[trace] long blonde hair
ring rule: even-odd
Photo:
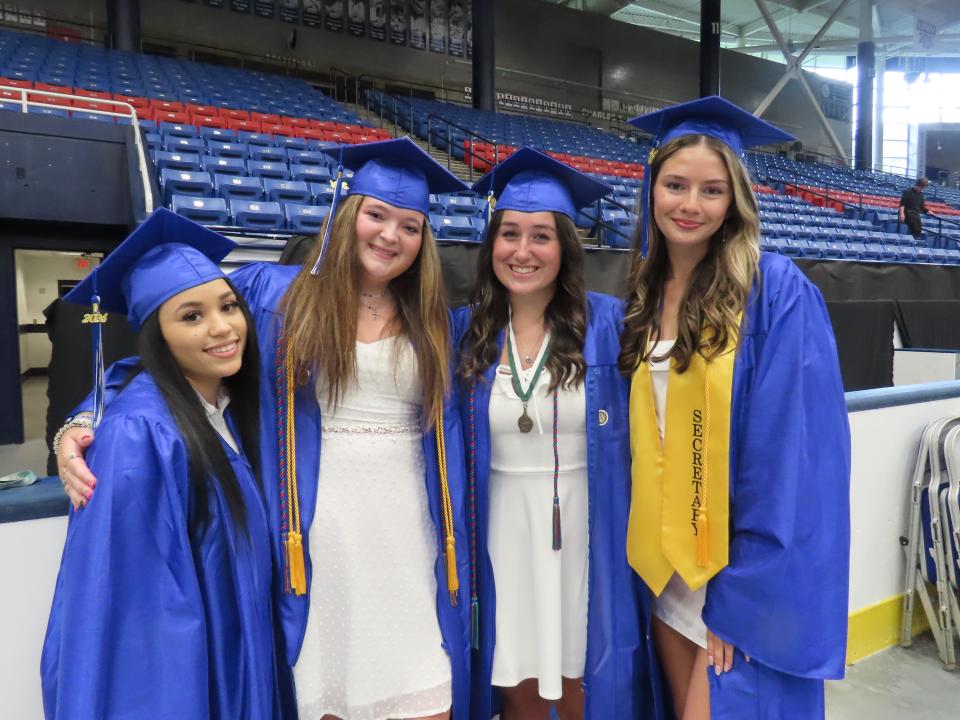
[[[679,373],[686,370],[695,351],[707,359],[715,358],[739,332],[739,317],[745,309],[752,286],[759,272],[759,211],[746,169],[728,145],[713,137],[702,135],[686,135],[670,141],[659,150],[651,167],[647,256],[641,258],[638,226],[634,245],[635,249],[628,278],[628,301],[621,340],[620,371],[626,375],[631,374],[640,363],[648,359],[652,351],[650,344],[661,336],[660,302],[670,267],[664,235],[654,222],[653,187],[665,162],[682,149],[703,145],[715,151],[722,160],[730,177],[733,197],[724,222],[712,238],[707,253],[694,270],[692,279],[680,303],[677,340],[668,355],[675,360]]]
[[[349,383],[356,375],[357,310],[360,298],[360,266],[357,254],[356,222],[364,195],[352,195],[341,201],[335,215],[327,253],[316,277],[310,272],[320,253],[319,239],[281,301],[285,346],[299,384],[307,383],[309,373],[315,371],[325,379],[329,404],[339,404]],[[437,247],[429,223],[423,225],[421,248],[412,266],[388,284],[398,304],[398,314],[392,321],[398,334],[409,339],[417,356],[419,377],[423,388],[424,419],[429,425],[442,405],[450,380],[448,361],[450,350],[450,329]],[[318,237],[323,236],[328,217]]]

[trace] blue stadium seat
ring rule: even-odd
[[[845,247],[842,251],[842,255],[844,259],[854,260],[861,259],[866,251],[866,246],[862,243],[845,243]]]
[[[249,155],[249,148],[247,144],[239,142],[235,143],[231,142],[224,142],[212,139],[207,141],[206,146],[206,150],[210,155],[219,156],[232,157],[246,159]]]
[[[209,155],[204,155],[200,158],[203,169],[213,174],[217,174],[241,176],[246,174],[246,165],[243,159],[230,157],[220,157]]]
[[[306,182],[293,180],[281,180],[270,178],[264,178],[263,183],[264,191],[268,200],[284,203],[310,204],[312,197],[310,190]]]
[[[797,240],[790,238],[783,238],[785,241],[782,251],[782,253],[791,257],[799,257],[803,256],[810,251],[808,242],[804,240]]]
[[[916,248],[908,245],[898,246],[899,258],[900,262],[913,263],[918,261]]]
[[[28,113],[35,114],[39,114],[54,117],[68,118],[70,116],[69,111],[59,108],[44,107],[28,106]]]
[[[469,217],[474,217],[478,215],[480,211],[480,204],[476,199],[467,197],[447,196],[440,196],[441,203],[444,207],[446,215],[461,215]]]
[[[324,221],[329,211],[329,207],[291,203],[285,203],[284,208],[288,228],[302,234],[316,234],[320,232]]]
[[[279,203],[271,202],[250,201],[235,198],[230,200],[230,210],[235,224],[245,228],[264,231],[281,229],[284,225],[284,216]]]
[[[113,123],[115,120],[113,117],[96,113],[88,112],[72,111],[72,118],[75,119],[87,120],[99,122]]]
[[[822,253],[823,257],[831,259],[842,259],[847,248],[847,243],[835,240],[831,240],[826,242]]]
[[[174,212],[201,224],[210,225],[225,225],[229,223],[226,201],[221,198],[204,198],[175,195],[171,199],[171,207]]]
[[[255,177],[241,176],[217,173],[214,177],[214,185],[216,194],[220,197],[231,200],[235,198],[252,201],[258,201],[263,199],[263,188],[261,180]]]
[[[292,148],[286,150],[288,162],[292,165],[303,165],[323,167],[328,167],[331,160],[329,156],[321,152]]]
[[[602,243],[610,247],[617,248],[630,248],[632,241],[632,237],[636,219],[632,216],[622,215],[624,216],[616,216],[604,221],[613,227],[603,229],[602,234]]]
[[[331,172],[326,166],[308,165],[292,163],[290,166],[290,175],[292,179],[312,183],[318,183],[329,182],[331,178]]]
[[[231,143],[236,142],[236,136],[235,131],[225,128],[200,126],[200,137],[206,141],[213,140],[221,142]]]
[[[252,175],[257,177],[270,178],[285,180],[290,179],[290,173],[286,164],[263,161],[250,160],[248,163],[248,172]]]
[[[159,133],[151,132],[145,132],[144,136],[144,140],[148,148],[152,151],[158,151],[163,149],[163,138]]]
[[[429,196],[429,215],[440,215],[444,214],[444,205],[440,195],[432,193]]]
[[[281,148],[260,146],[249,146],[249,157],[254,160],[281,163],[285,163],[287,160],[286,152]]]
[[[159,124],[159,132],[166,138],[175,137],[192,138],[200,137],[199,129],[193,125],[185,125],[162,121]]]
[[[883,246],[875,243],[863,243],[863,249],[861,256],[862,259],[876,260],[880,259]]]
[[[946,258],[946,262],[949,264],[960,264],[960,249],[954,248],[949,248],[945,250]]]
[[[890,262],[894,262],[900,259],[899,247],[895,245],[880,245],[880,254],[879,259]]]
[[[188,153],[193,154],[200,155],[204,153],[206,149],[204,141],[198,138],[168,137],[163,140],[163,149],[169,152],[174,152],[184,154]]]
[[[471,218],[470,219],[471,224],[476,228],[477,232],[477,237],[481,240],[483,239],[486,232],[487,224],[487,220],[482,216]]]
[[[307,141],[303,138],[288,136],[277,135],[274,139],[275,147],[283,149],[307,150],[308,148]]]
[[[829,243],[819,241],[811,239],[807,241],[807,247],[802,252],[802,257],[818,258],[823,256],[824,252],[828,249]]]
[[[471,222],[471,218],[463,215],[431,215],[430,222],[438,239],[448,239],[479,242],[480,238],[477,229]]]
[[[169,204],[174,194],[180,195],[202,197],[209,197],[213,195],[213,185],[209,173],[205,172],[192,172],[169,169],[163,169],[160,174],[160,182],[165,202]]]
[[[333,185],[329,182],[307,182],[310,189],[313,200],[313,204],[324,206],[331,206],[334,193]]]
[[[948,261],[947,250],[940,248],[930,248],[930,257],[932,262],[944,264]]]
[[[193,154],[185,154],[160,151],[153,153],[153,160],[158,171],[168,169],[191,172],[202,170],[201,156]]]
[[[920,262],[926,262],[924,263],[932,262],[931,249],[925,246],[917,246],[915,249],[917,261]]]
[[[260,146],[273,147],[274,145],[273,135],[242,130],[238,132],[238,142],[253,146],[253,145]]]

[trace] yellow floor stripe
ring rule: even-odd
[[[852,664],[879,651],[899,643],[903,596],[898,595],[858,610],[850,614],[848,628],[847,663]],[[912,632],[913,636],[930,629],[920,601],[916,597],[914,607]]]

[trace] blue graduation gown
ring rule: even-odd
[[[178,719],[187,718],[259,719],[276,717],[277,690],[270,586],[272,574],[265,509],[259,487],[244,456],[223,445],[241,489],[246,508],[248,536],[234,524],[219,488],[209,494],[209,520],[194,548],[188,535],[189,477],[185,447],[173,418],[151,376],[145,371],[132,380],[106,411],[87,460],[99,483],[86,509],[71,516],[41,661],[44,711],[47,719],[143,717]]]
[[[299,266],[251,264],[232,274],[230,278],[246,300],[256,320],[261,360],[260,384],[262,473],[271,524],[271,544],[277,569],[282,567],[279,491],[281,481],[278,462],[277,409],[275,362],[278,333],[282,317],[277,309],[284,292],[300,270]],[[312,573],[308,536],[315,509],[320,457],[321,420],[314,384],[297,387],[295,396],[297,472],[308,593],[301,596],[282,593],[279,572],[274,587],[285,641],[286,660],[292,667],[299,656],[307,623]],[[435,437],[432,431],[424,434],[425,482],[429,500],[429,510],[436,528],[437,548],[435,575],[437,582],[437,616],[445,650],[451,661],[453,717],[457,720],[467,717],[469,700],[470,649],[469,640],[469,604],[465,589],[460,591],[458,606],[452,606],[447,592],[440,490]],[[470,575],[464,502],[466,480],[462,438],[455,393],[451,393],[444,406],[444,425],[449,484],[453,511],[459,582],[466,584]]]
[[[586,416],[588,468],[589,585],[587,650],[583,683],[585,694],[585,718],[596,720],[662,718],[658,675],[649,631],[650,593],[626,562],[626,531],[630,499],[631,468],[628,423],[628,384],[617,368],[623,304],[610,296],[588,292],[588,324],[583,353],[588,367],[586,378]],[[474,720],[488,720],[496,713],[498,701],[491,683],[495,634],[496,593],[491,562],[487,550],[489,511],[490,436],[489,413],[490,391],[496,369],[495,364],[486,372],[486,382],[476,382],[474,418],[478,585],[480,649],[474,653],[471,716]],[[472,308],[462,308],[455,313],[457,343],[468,329]],[[469,408],[467,402],[461,402],[462,426],[469,432]],[[469,388],[465,383],[459,392],[464,400],[469,397]]]
[[[710,672],[711,715],[714,720],[810,720],[823,716],[823,680],[843,678],[848,607],[850,438],[846,409],[833,331],[820,293],[787,257],[765,253],[761,255],[759,284],[746,310],[734,371],[730,455],[730,492],[731,526],[729,564],[708,583],[703,618],[708,629],[738,649],[732,672],[717,676]],[[741,652],[752,658],[747,664]]]

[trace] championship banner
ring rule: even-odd
[[[279,16],[283,20],[290,23],[298,23],[300,19],[300,0],[280,0]]]
[[[374,40],[385,41],[386,37],[386,4],[385,0],[368,0],[369,14],[369,37]]]
[[[326,0],[325,5],[325,26],[328,31],[335,32],[342,32],[344,25],[344,0]]]
[[[433,52],[446,53],[447,39],[447,0],[430,0],[430,50]]]
[[[389,0],[390,18],[389,17],[390,29],[390,37],[391,43],[398,45],[407,45],[407,25],[406,0]]]
[[[322,8],[323,0],[303,0],[303,24],[308,27],[312,27],[317,28],[322,27]]]
[[[423,50],[427,49],[428,39],[428,19],[426,13],[426,4],[427,0],[410,0],[408,13],[410,34],[409,39],[410,47]]]
[[[464,57],[464,0],[449,0],[448,27],[448,53],[453,56],[460,57]]]
[[[348,20],[347,25],[348,33],[354,37],[364,37],[366,34],[366,0],[348,0]]]
[[[274,0],[256,0],[254,7],[254,14],[258,17],[270,19],[274,19],[276,12],[276,5]]]
[[[465,0],[465,7],[464,11],[465,21],[464,25],[465,29],[465,54],[468,59],[473,57],[472,36],[472,0]]]
[[[251,9],[251,0],[230,0],[230,5],[231,9],[235,12],[242,13],[249,13]]]

